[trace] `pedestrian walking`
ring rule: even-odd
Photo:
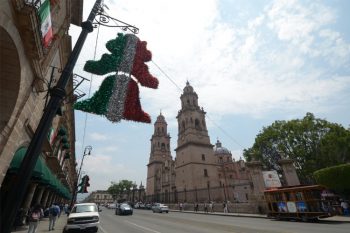
[[[55,223],[60,212],[60,209],[56,204],[55,202],[54,205],[53,203],[49,210],[49,231],[54,230],[55,224]]]
[[[210,202],[209,205],[209,210],[212,214],[213,212],[213,202]]]
[[[228,206],[226,201],[225,203],[224,201],[223,206],[224,213],[228,213]]]
[[[28,233],[35,233],[39,223],[40,219],[43,215],[43,212],[41,207],[40,204],[37,204],[31,208],[28,215],[29,219],[29,224]]]
[[[344,200],[341,201],[341,206],[343,214],[343,215],[348,216],[349,214],[349,204]]]
[[[195,203],[194,207],[194,211],[197,212],[198,212],[199,205],[197,204],[199,203]]]
[[[183,209],[183,203],[180,203],[179,207],[180,205],[179,209],[180,207],[180,213]]]
[[[204,204],[204,212],[207,213],[208,213],[208,206],[206,202]]]

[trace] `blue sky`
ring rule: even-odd
[[[126,179],[145,184],[154,121],[161,111],[168,123],[172,150],[176,149],[177,133],[176,115],[180,107],[180,96],[187,80],[193,86],[199,97],[199,105],[203,107],[207,113],[207,123],[212,145],[218,139],[230,150],[237,159],[241,156],[244,148],[252,147],[256,135],[264,128],[276,120],[286,120],[304,117],[307,111],[314,113],[316,117],[341,124],[348,129],[350,124],[350,66],[350,48],[349,17],[350,2],[345,0],[322,1],[280,0],[233,1],[227,0],[188,1],[184,0],[172,1],[151,0],[147,1],[110,0],[105,2],[109,9],[107,13],[113,17],[136,26],[140,29],[139,38],[148,42],[147,48],[153,53],[153,62],[148,63],[151,73],[159,79],[160,84],[157,90],[140,87],[140,94],[143,110],[151,115],[153,124],[146,124],[124,121],[114,124],[99,116],[76,111],[76,154],[79,161],[86,145],[93,146],[92,156],[85,157],[83,171],[90,176],[91,190],[106,189],[111,182]],[[74,72],[92,80],[91,85],[91,95],[97,90],[104,77],[94,76],[82,70],[85,61],[93,59],[97,33],[96,29],[88,37],[76,66]],[[101,27],[98,37],[96,59],[106,52],[105,43],[116,36],[120,29]],[[84,1],[84,19],[86,19],[94,1]],[[80,32],[78,27],[72,26],[70,30],[74,44]],[[85,82],[80,89],[89,94],[90,83]],[[167,74],[165,75],[153,64],[156,63]],[[166,76],[175,81],[175,86]]]

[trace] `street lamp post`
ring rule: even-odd
[[[50,91],[50,99],[42,117],[29,145],[18,172],[19,179],[15,180],[11,188],[8,193],[8,197],[1,209],[0,228],[0,232],[5,233],[10,233],[17,213],[24,197],[33,171],[41,151],[44,140],[47,136],[48,131],[54,117],[55,117],[57,110],[66,94],[65,89],[66,85],[72,74],[75,65],[88,34],[93,31],[93,22],[97,13],[101,7],[102,0],[96,0],[96,1],[86,21],[82,23],[82,30],[72,52],[69,57],[56,86]]]
[[[83,167],[83,163],[85,156],[90,155],[91,155],[92,147],[93,146],[86,146],[84,150],[83,156],[81,161],[78,173],[76,182],[75,183],[73,195],[70,206],[72,208],[76,200],[77,196],[78,188],[78,184],[80,180],[82,165]]]
[[[18,178],[12,184],[10,189],[7,194],[8,198],[0,201],[5,205],[0,206],[0,233],[10,233],[17,213],[23,200],[35,166],[41,152],[44,141],[47,136],[50,127],[58,109],[66,95],[65,89],[68,82],[72,75],[73,70],[79,56],[88,34],[93,31],[94,24],[104,25],[104,26],[120,28],[124,30],[129,30],[137,35],[139,29],[122,21],[113,18],[103,13],[102,5],[101,4],[102,0],[96,0],[87,20],[81,24],[82,30],[57,83],[49,92],[50,96],[50,99],[46,107],[36,130],[29,145],[17,174]],[[95,19],[96,15],[100,15],[99,20]],[[108,25],[109,22],[112,22],[116,25]]]

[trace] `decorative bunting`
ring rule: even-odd
[[[148,123],[152,122],[150,116],[142,110],[140,101],[138,84],[131,78],[131,74],[143,86],[151,88],[158,88],[158,80],[149,73],[148,66],[144,63],[151,60],[152,56],[150,51],[146,49],[147,43],[144,41],[140,41],[139,38],[132,34],[118,34],[117,38],[107,42],[106,47],[112,54],[103,54],[99,61],[87,61],[84,67],[85,71],[95,74],[102,75],[112,72],[116,72],[115,75],[108,76],[102,83],[98,91],[89,99],[79,102],[74,105],[75,109],[104,116],[109,120],[113,122],[118,122],[122,119]]]

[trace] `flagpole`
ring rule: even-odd
[[[17,213],[24,198],[33,170],[41,152],[43,143],[48,133],[49,128],[64,97],[66,95],[65,88],[72,74],[75,65],[88,34],[93,31],[93,22],[97,13],[100,9],[102,0],[96,0],[94,5],[86,21],[81,24],[82,30],[72,52],[69,57],[64,69],[55,87],[50,92],[51,97],[37,128],[30,143],[17,174],[17,179],[14,179],[8,192],[6,200],[1,200],[3,205],[0,211],[1,218],[0,219],[0,233],[10,233]]]

